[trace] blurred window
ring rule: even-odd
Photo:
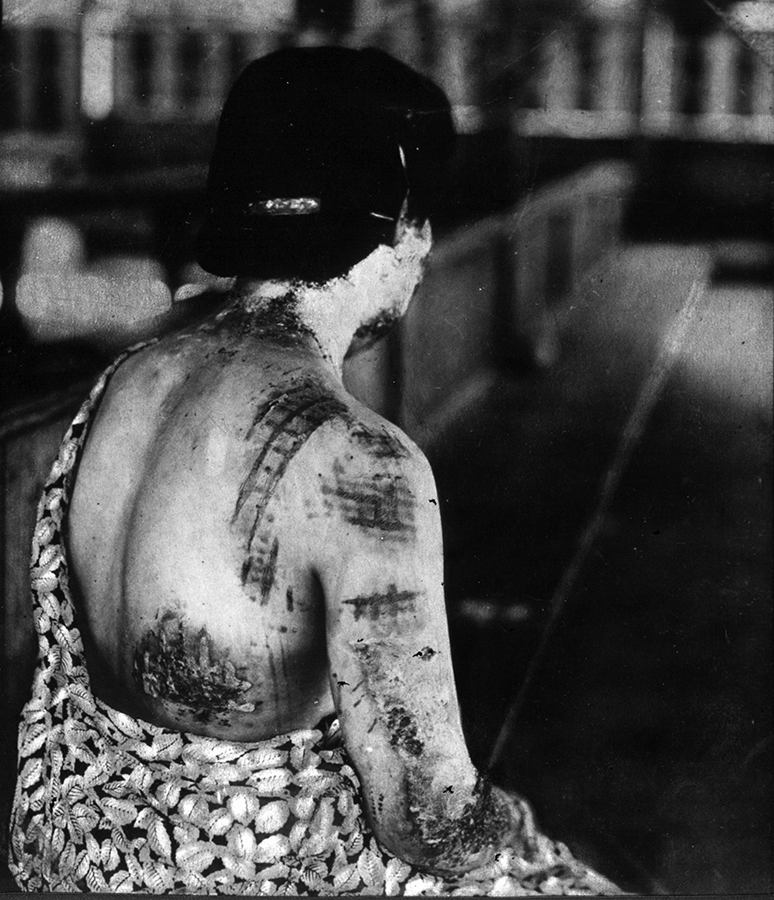
[[[548,71],[548,56],[543,42],[536,38],[528,47],[524,55],[515,68],[516,79],[514,79],[518,84],[518,76],[522,75],[520,105],[527,109],[539,109],[545,107],[546,83]]]
[[[184,108],[196,107],[202,99],[204,92],[206,49],[203,35],[195,32],[189,32],[181,37],[177,46],[177,63],[176,70],[179,74],[178,87],[178,100]]]
[[[681,64],[677,70],[677,87],[680,99],[678,106],[679,111],[685,114],[692,115],[698,114],[702,111],[701,104],[702,85],[704,72],[701,39],[693,37],[685,37],[682,42],[682,55]]]
[[[152,33],[143,31],[135,31],[130,36],[130,50],[129,54],[130,70],[131,98],[133,102],[142,107],[150,107],[153,97],[153,75],[155,56]]]
[[[577,109],[584,110],[591,110],[595,108],[595,82],[597,75],[594,34],[589,29],[582,29],[577,36],[577,74],[578,78],[577,95]]]
[[[485,100],[492,101],[502,106],[510,104],[517,108],[525,106],[524,98],[525,84],[528,77],[526,73],[523,60],[526,53],[526,49],[520,35],[509,35],[509,43],[503,50],[501,56],[503,61],[502,66],[494,68],[492,76],[486,86],[487,94]]]
[[[20,96],[21,80],[20,64],[21,66],[20,36],[19,32],[11,29],[0,29],[0,130],[7,130],[18,129],[21,125],[21,100]]]
[[[60,49],[57,33],[51,28],[45,28],[37,32],[35,43],[35,65],[36,79],[34,95],[29,124],[33,130],[52,132],[61,129],[63,121],[61,82],[67,77],[68,73],[61,70],[62,55]]]
[[[624,100],[622,108],[641,114],[642,110],[642,89],[644,74],[644,60],[643,56],[644,44],[644,33],[640,30],[633,30],[628,34],[625,44],[625,66],[622,75],[624,82],[622,86],[622,91]]]
[[[755,93],[755,83],[757,72],[755,53],[747,44],[740,46],[736,57],[734,94],[734,105],[733,112],[743,115],[752,115],[755,111],[754,97]]]
[[[115,76],[114,72],[115,40],[114,34],[99,21],[99,14],[85,17],[82,29],[81,60],[81,110],[90,119],[105,119],[114,108],[115,94]]]

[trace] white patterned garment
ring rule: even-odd
[[[75,466],[92,417],[111,374],[133,349],[117,359],[99,380],[66,435],[40,501],[33,543],[31,583],[39,651],[31,698],[23,710],[19,733],[18,777],[11,821],[10,868],[20,888],[31,891],[104,891],[170,893],[485,895],[619,893],[613,885],[575,860],[566,848],[537,832],[525,802],[525,842],[535,849],[529,861],[510,852],[501,853],[493,865],[451,881],[422,873],[380,847],[362,815],[360,783],[339,740],[336,724],[325,730],[298,731],[255,743],[232,742],[159,728],[112,709],[92,694],[69,583],[65,541],[67,512]]]

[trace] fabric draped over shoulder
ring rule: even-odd
[[[186,893],[426,895],[502,895],[552,893],[618,893],[613,885],[574,859],[567,848],[536,831],[528,805],[524,803],[525,824],[535,852],[529,861],[505,851],[490,866],[449,881],[424,873],[380,848],[363,815],[360,784],[340,740],[336,722],[324,729],[302,730],[258,742],[234,742],[172,731],[131,717],[108,706],[92,693],[69,579],[65,539],[69,499],[80,450],[111,373],[138,347],[124,353],[102,374],[67,432],[40,501],[33,541],[31,583],[38,656],[31,697],[22,712],[18,744],[18,775],[10,827],[10,869],[20,888],[30,891],[76,891]]]

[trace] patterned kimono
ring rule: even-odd
[[[19,733],[18,776],[10,828],[10,868],[20,888],[32,891],[86,891],[184,893],[431,895],[509,895],[529,893],[618,893],[613,885],[575,860],[566,848],[539,833],[524,802],[525,838],[535,849],[529,860],[503,851],[492,865],[455,879],[444,879],[423,873],[380,847],[363,817],[360,785],[334,723],[325,729],[300,730],[258,742],[236,742],[177,732],[138,720],[108,706],[92,693],[68,575],[66,528],[68,504],[79,454],[108,379],[130,350],[102,375],[67,432],[41,499],[33,541],[31,584],[39,652],[31,698],[23,710]]]

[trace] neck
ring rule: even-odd
[[[248,318],[250,331],[286,338],[298,344],[301,334],[306,338],[308,347],[318,353],[342,377],[344,357],[351,345],[367,346],[402,316],[422,276],[424,265],[431,243],[429,222],[419,230],[401,221],[394,246],[380,245],[342,276],[321,284],[314,284],[298,281],[267,281],[241,278],[237,283],[230,310]]]
[[[300,339],[336,371],[338,377],[342,376],[344,359],[354,334],[361,325],[362,305],[358,303],[354,286],[344,277],[320,285],[294,281],[268,281],[245,278],[237,282],[228,310],[248,317],[258,331],[273,337],[285,337],[296,342]]]

